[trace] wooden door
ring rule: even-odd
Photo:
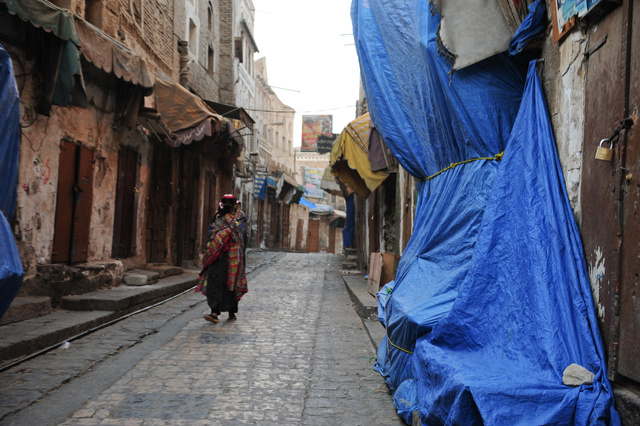
[[[202,245],[204,246],[207,241],[207,236],[209,224],[212,222],[218,207],[217,182],[216,176],[210,172],[205,173],[204,203],[202,221]]]
[[[199,159],[193,152],[182,149],[180,153],[180,188],[178,206],[178,226],[177,230],[178,254],[178,264],[181,265],[183,260],[194,260],[196,256],[197,236],[199,212],[200,167]]]
[[[281,232],[282,236],[282,248],[286,250],[290,250],[290,205],[284,203],[283,207]]]
[[[151,175],[151,186],[147,206],[146,237],[146,256],[148,262],[166,262],[168,253],[167,246],[167,226],[172,199],[171,186],[172,165],[171,158],[171,152],[169,148],[159,143],[154,145]]]
[[[401,245],[403,253],[412,234],[413,207],[412,203],[413,181],[412,177],[407,173],[405,173],[404,189],[402,193],[403,197],[402,216],[402,243]]]
[[[118,164],[114,224],[112,250],[112,257],[117,258],[124,258],[129,257],[135,254],[135,225],[137,221],[136,209],[137,187],[137,181],[139,162],[139,153],[133,149],[126,147],[121,147],[118,158]]]
[[[368,209],[367,210],[368,219],[369,251],[371,253],[376,252],[380,250],[380,209],[381,203],[380,201],[381,197],[380,192],[383,186],[379,186],[369,197],[367,200]]]
[[[310,218],[308,222],[307,247],[307,252],[314,253],[319,252],[319,230],[320,220],[313,220]]]
[[[595,291],[594,300],[607,355],[609,378],[615,380],[619,374],[638,382],[640,377],[640,304],[636,303],[640,265],[638,257],[638,242],[640,238],[640,223],[637,215],[640,198],[639,123],[628,131],[623,130],[615,147],[613,160],[609,162],[595,160],[595,152],[600,140],[610,137],[623,119],[637,112],[640,101],[639,78],[640,42],[638,10],[633,8],[632,2],[624,0],[622,5],[611,11],[599,22],[588,29],[588,58],[585,89],[585,124],[581,192],[582,219],[581,232],[587,264]]]
[[[296,229],[296,233],[295,250],[297,251],[302,251],[303,233],[304,223],[303,219],[298,219]]]
[[[337,228],[329,225],[329,232],[328,230],[329,236],[329,241],[328,252],[334,254],[335,254],[336,250],[336,234]]]
[[[66,262],[75,263],[87,261],[88,253],[93,186],[93,170],[94,156],[93,151],[83,146],[67,141],[61,141],[60,149],[58,190],[52,258],[52,262]]]

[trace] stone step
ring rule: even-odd
[[[44,296],[26,296],[22,297],[15,297],[7,310],[0,320],[0,325],[3,325],[39,317],[40,316],[48,314],[52,311],[51,298]]]
[[[343,262],[342,267],[343,270],[354,270],[358,268],[356,262]]]
[[[123,275],[122,283],[131,286],[137,286],[148,285],[156,283],[160,278],[160,273],[146,270],[136,269],[126,271]]]
[[[124,285],[108,289],[80,295],[75,295],[63,297],[61,301],[61,308],[66,310],[81,311],[95,310],[104,311],[132,311],[138,309],[140,306],[149,305],[196,285],[198,279],[198,275],[194,273],[189,273],[165,278],[154,284],[141,286],[132,286]]]
[[[159,279],[183,274],[183,270],[181,267],[164,264],[149,264],[145,267],[149,271],[154,272],[159,274]]]

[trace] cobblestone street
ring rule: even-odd
[[[355,311],[339,272],[343,257],[323,254],[270,253],[271,263],[249,275],[249,293],[240,301],[238,321],[228,321],[225,312],[217,325],[204,321],[201,316],[208,311],[202,295],[189,293],[167,304],[133,317],[72,343],[68,350],[59,349],[0,374],[3,401],[26,406],[2,420],[2,424],[116,424],[121,425],[198,424],[300,424],[401,425],[383,378],[372,369],[375,351],[360,318]],[[49,384],[50,390],[39,389],[44,381],[52,381],[51,375],[58,377],[61,385]],[[168,310],[174,312],[172,318],[157,326]],[[30,391],[35,400],[27,404],[24,398]],[[78,364],[87,365],[86,372],[78,373]],[[90,359],[102,357],[105,361],[95,362]]]

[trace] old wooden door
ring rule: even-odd
[[[117,258],[124,258],[129,257],[135,254],[135,226],[137,221],[136,212],[137,186],[137,180],[139,161],[139,155],[136,150],[124,146],[119,149],[118,163],[114,220],[112,251],[112,257]]]
[[[297,251],[301,251],[302,249],[303,237],[303,233],[304,223],[303,219],[298,219],[296,229],[296,233],[295,250]]]
[[[380,216],[381,204],[381,194],[382,186],[379,186],[367,199],[367,207],[369,238],[369,252],[372,253],[380,250],[380,241],[381,237],[380,232],[380,222],[381,214]]]
[[[177,229],[178,255],[178,264],[180,265],[182,261],[195,259],[196,255],[197,236],[199,213],[200,168],[200,164],[198,156],[183,148],[180,152],[180,187],[178,207],[178,225]]]
[[[636,295],[639,289],[640,260],[638,256],[640,249],[640,220],[638,216],[638,204],[640,200],[640,124],[636,123],[629,131],[622,130],[615,146],[613,160],[609,162],[594,160],[595,152],[600,140],[610,137],[625,118],[638,113],[640,101],[640,31],[639,10],[634,10],[631,2],[625,0],[622,5],[611,11],[598,24],[590,26],[588,33],[585,114],[585,133],[581,195],[582,215],[581,231],[587,264],[589,270],[596,308],[608,358],[610,379],[615,379],[620,375],[640,382],[640,304]]]
[[[209,225],[212,221],[218,208],[217,183],[217,177],[212,173],[208,171],[205,175],[204,202],[202,222],[202,229],[203,233],[202,238],[202,245],[204,246],[207,241],[207,234]]]
[[[282,235],[282,248],[287,250],[290,249],[290,205],[284,204],[283,208],[281,233]]]
[[[94,156],[93,151],[81,145],[62,140],[60,144],[59,171],[58,189],[52,257],[52,262],[67,262],[74,263],[87,261],[88,256],[89,235],[93,188],[93,170]]]
[[[307,247],[307,252],[314,253],[319,251],[319,230],[320,220],[314,220],[310,218],[308,221]]]
[[[334,254],[335,254],[336,250],[336,236],[337,228],[333,226],[329,225],[328,230],[329,228],[328,243],[328,252]]]
[[[402,208],[402,241],[401,245],[403,253],[412,234],[413,206],[412,204],[413,178],[407,173],[404,183],[404,188],[402,192],[403,199],[400,201],[403,203]]]
[[[167,248],[167,228],[169,213],[172,201],[171,184],[172,166],[170,149],[162,144],[159,143],[154,145],[151,175],[151,185],[147,205],[146,236],[146,256],[148,262],[166,262],[168,253]]]

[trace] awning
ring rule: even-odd
[[[148,70],[147,62],[141,57],[137,55],[121,43],[86,21],[76,16],[75,23],[78,36],[81,42],[81,52],[84,57],[95,66],[108,73],[112,73],[118,78],[130,83],[146,88],[149,95],[154,86],[154,77]]]
[[[73,20],[73,14],[69,11],[58,7],[47,1],[41,0],[0,0],[0,2],[6,3],[9,13],[19,16],[22,19],[29,22],[36,27],[41,28],[48,32],[55,34],[59,38],[67,41],[71,41],[79,47],[81,43],[76,30]]]
[[[252,129],[255,122],[251,116],[241,107],[235,107],[237,106],[206,100],[203,101],[214,111],[225,118],[229,118],[241,121],[247,128]]]
[[[207,136],[213,136],[225,129],[228,137],[237,141],[233,136],[225,119],[210,109],[202,99],[191,93],[181,85],[160,79],[156,79],[153,98],[154,108],[144,108],[140,111],[138,122],[161,139],[165,140],[170,146],[175,147],[182,145],[187,145],[194,141],[198,141]]]
[[[275,178],[271,177],[272,176],[267,176],[266,179],[266,185],[268,188],[277,189],[278,183]]]
[[[331,168],[327,167],[321,181],[321,185],[320,188],[326,192],[333,195],[340,196],[344,196],[342,191],[337,181],[335,176],[331,172]]]
[[[261,174],[257,174],[255,177],[254,182],[254,196],[263,200],[265,199],[266,195],[266,187],[265,183],[266,179],[266,175]]]
[[[366,198],[387,178],[388,173],[383,171],[373,172],[371,169],[371,165],[368,155],[368,151],[370,131],[369,120],[369,112],[348,124],[340,135],[333,147],[330,158],[330,162],[332,173],[340,180],[356,191],[361,196]]]
[[[73,16],[68,10],[64,10],[44,0],[0,0],[0,2],[6,4],[9,13],[15,15],[36,27],[53,34],[64,42],[60,44],[47,44],[43,46],[43,53],[48,63],[45,70],[45,76],[41,104],[47,106],[46,111],[39,111],[44,114],[48,114],[48,109],[51,104],[63,106],[68,106],[72,104],[72,92],[76,84],[76,77],[80,78],[80,61],[78,48],[80,41],[74,25]]]
[[[279,193],[275,195],[282,200],[287,204],[298,203],[303,193],[303,190],[293,178],[286,174],[283,174],[281,179],[282,183],[282,187]]]

